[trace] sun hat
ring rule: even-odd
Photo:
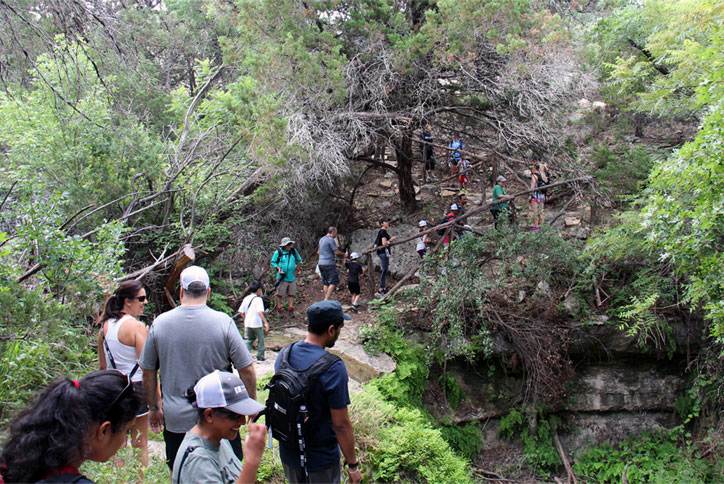
[[[295,241],[288,237],[284,237],[279,245],[281,247],[283,247],[291,243],[292,244],[296,243],[295,242]]]

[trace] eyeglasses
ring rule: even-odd
[[[127,299],[135,299],[142,303],[146,301],[147,300],[147,296],[145,294],[144,296],[132,297]]]
[[[111,410],[120,400],[129,389],[132,389],[132,384],[131,380],[129,376],[120,372],[118,373],[122,374],[127,380],[127,384],[126,385],[107,408],[107,412]]]
[[[218,414],[222,415],[231,420],[237,421],[243,418],[245,418],[245,415],[238,414],[234,412],[227,410],[223,408],[215,408],[212,410]]]

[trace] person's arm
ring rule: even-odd
[[[267,428],[265,425],[250,423],[248,433],[244,440],[242,448],[244,458],[242,471],[235,482],[238,484],[255,484],[257,481],[257,473],[264,450],[267,432]]]
[[[356,454],[353,427],[349,416],[347,407],[340,409],[330,409],[334,431],[340,448],[347,463],[352,464],[358,463]],[[361,481],[361,473],[358,467],[349,471],[350,482],[355,483]]]
[[[136,350],[137,356],[140,359],[145,343],[148,333],[148,329],[146,325],[139,321],[134,318],[132,320],[134,323],[134,332],[133,336],[134,340],[134,345]]]
[[[107,365],[105,353],[105,349],[103,343],[103,332],[105,323],[102,323],[100,330],[98,334],[98,346],[97,344],[98,352],[98,362],[100,370],[107,370]]]
[[[151,428],[154,432],[159,433],[163,426],[163,412],[161,407],[160,396],[158,390],[158,383],[157,370],[151,370],[143,369],[143,385],[149,409],[149,423]]]
[[[531,177],[531,183],[529,188],[530,190],[534,190],[536,187],[536,181],[537,179],[535,174],[532,174]]]
[[[244,383],[250,398],[256,399],[256,372],[254,368],[253,362],[247,366],[243,368],[239,368],[238,372],[241,379]]]
[[[279,251],[275,250],[273,255],[271,259],[271,265],[277,272],[281,272],[280,265],[281,259],[279,256]]]
[[[263,322],[266,331],[269,331],[269,326],[267,320],[265,316],[265,311],[263,301],[260,296],[259,301],[259,303],[257,307],[257,312]]]

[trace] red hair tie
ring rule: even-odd
[[[77,390],[78,388],[79,390],[79,381],[75,379],[73,380],[71,380],[71,381]]]

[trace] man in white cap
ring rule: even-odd
[[[250,423],[243,447],[244,451],[243,463],[235,454],[228,439],[232,439],[238,435],[239,427],[245,424],[248,417],[259,413],[264,409],[264,405],[249,397],[244,384],[235,374],[216,370],[200,379],[187,398],[197,412],[197,423],[185,436],[179,448],[178,456],[173,466],[172,483],[195,483],[199,482],[224,484],[234,481],[240,483],[255,483],[259,464],[264,450],[267,428],[263,425]]]
[[[490,211],[493,217],[496,230],[499,226],[499,215],[502,213],[507,215],[512,224],[512,213],[508,206],[508,202],[506,201],[490,207]],[[506,197],[507,194],[504,188],[505,182],[507,181],[505,177],[501,175],[496,178],[496,184],[493,189],[492,202],[495,202]]]
[[[302,263],[302,259],[298,252],[293,246],[295,241],[288,237],[284,237],[271,259],[271,265],[277,273],[276,276],[276,299],[277,303],[276,312],[281,318],[282,312],[282,301],[283,297],[287,297],[288,306],[287,311],[290,316],[293,317],[293,303],[297,290],[295,273],[296,265]]]
[[[444,222],[449,222],[453,220],[459,216],[460,212],[459,206],[454,202],[450,207],[450,212],[444,217]],[[451,233],[457,240],[457,229],[454,224],[450,229],[445,238],[443,242],[443,246],[445,249],[450,245],[451,237]]]
[[[178,448],[187,432],[196,424],[198,414],[185,397],[187,390],[204,376],[216,370],[230,370],[233,362],[251,398],[256,398],[256,377],[252,358],[232,318],[221,312],[213,310],[205,304],[210,294],[209,278],[207,272],[199,266],[189,266],[181,273],[180,306],[158,316],[150,328],[139,362],[143,372],[143,382],[149,407],[149,419],[152,430],[158,431],[162,425],[168,466],[172,469]],[[238,435],[231,444],[241,459],[241,443]],[[159,370],[163,388],[162,406],[158,394],[158,374]]]

